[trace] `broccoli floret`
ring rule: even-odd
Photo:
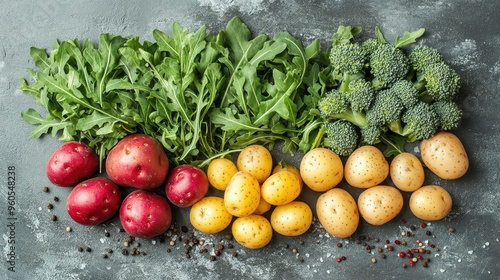
[[[324,125],[324,128],[326,132],[326,137],[324,141],[324,145],[330,148],[337,154],[340,156],[348,156],[357,148],[359,136],[356,129],[355,125],[348,121],[342,120],[337,120],[339,121],[329,122]]]
[[[426,68],[424,73],[423,78],[425,84],[426,94],[431,97],[433,101],[454,100],[458,93],[460,88],[460,77],[457,72],[444,62],[432,64]]]
[[[381,43],[377,39],[373,38],[370,38],[366,40],[361,45],[365,52],[368,58],[369,57],[370,57],[372,53],[376,50]]]
[[[369,125],[370,126],[362,127],[360,129],[361,139],[361,143],[372,145],[379,143],[382,130],[381,128],[377,126],[373,126]]]
[[[401,135],[405,136],[410,142],[426,139],[434,135],[437,130],[439,126],[438,115],[431,105],[421,101],[419,102],[407,110],[402,114],[401,119],[403,121],[404,125]]]
[[[360,127],[368,125],[366,119],[365,113],[353,111],[349,106],[349,104],[345,96],[339,91],[334,89],[327,93],[318,103],[318,108],[323,117],[328,120],[346,120]]]
[[[354,74],[360,72],[364,67],[366,63],[367,58],[364,50],[359,44],[350,42],[348,43],[344,43],[332,46],[330,53],[330,61],[334,69],[338,70],[342,73],[347,73]]]
[[[415,87],[414,87],[413,83],[407,80],[402,80],[395,82],[393,86],[390,89],[401,101],[404,107],[407,108],[411,107],[416,104],[419,100],[419,93]]]
[[[366,111],[371,105],[375,95],[375,90],[372,86],[371,83],[363,79],[357,79],[359,80],[354,80],[349,83],[347,89],[342,93],[346,98],[352,110],[358,112]]]
[[[393,91],[389,89],[385,89],[378,92],[376,95],[372,105],[366,113],[366,119],[369,125],[379,127],[385,126],[389,126],[391,130],[399,131],[400,124],[398,123],[401,117],[402,112],[404,108],[403,104],[399,98],[395,95]]]
[[[458,127],[462,118],[463,113],[456,103],[452,101],[438,101],[431,104],[432,107],[439,117],[439,125],[441,129],[446,131]]]
[[[425,72],[425,69],[432,64],[437,63],[444,61],[441,55],[437,49],[425,45],[421,45],[414,48],[410,54],[408,55],[409,61],[412,66],[412,68],[419,72]]]
[[[395,82],[404,79],[410,68],[409,62],[407,57],[401,49],[395,47],[387,43],[385,44],[380,44],[370,56],[369,62],[371,73],[374,77],[372,83],[375,89],[380,89],[392,86]]]

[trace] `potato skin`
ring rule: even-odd
[[[232,220],[232,215],[227,211],[225,207],[223,198],[214,196],[208,196],[203,198],[192,206],[190,210],[190,221],[194,228],[204,233],[209,234],[214,234],[219,232],[223,230],[229,226]]]
[[[348,192],[340,188],[335,188],[326,192],[319,196],[316,205],[316,212],[319,220],[327,232],[338,238],[345,238],[351,236],[357,230],[359,223],[359,211],[355,200]]]
[[[344,176],[348,184],[357,188],[369,188],[380,184],[386,179],[389,173],[389,165],[383,153],[377,148],[373,146],[367,145],[358,148],[348,157],[344,168],[345,172]]]
[[[263,199],[272,205],[283,205],[291,202],[297,198],[300,195],[301,189],[299,180],[296,175],[289,171],[282,171],[273,174],[268,178],[264,182],[261,187],[261,195]]]
[[[325,192],[333,188],[339,184],[343,178],[343,173],[344,171],[342,162],[339,156],[329,149],[323,148],[315,148],[305,154],[301,161],[299,170],[304,184],[314,191],[319,192]]]
[[[232,178],[227,187],[224,193],[224,203],[226,208],[233,216],[240,217],[247,216],[253,213],[259,205],[261,197],[260,186],[256,178],[252,176],[249,172],[243,171],[238,171]]]
[[[422,186],[424,182],[425,178],[425,174],[423,166],[418,157],[410,153],[404,152],[394,157],[390,164],[390,176],[392,181],[397,188],[403,191],[408,192],[412,192],[416,190]]]
[[[170,202],[179,207],[185,208],[190,207],[205,196],[209,187],[209,183],[205,172],[201,169],[195,166],[187,164],[183,164],[175,167],[170,173],[165,184],[165,193]]]
[[[442,219],[448,215],[452,208],[452,198],[448,192],[448,191],[441,187],[436,185],[426,185],[413,192],[410,197],[409,204],[411,212],[418,218],[423,220],[430,221],[436,221]]]
[[[71,218],[76,222],[83,225],[97,225],[113,217],[119,210],[121,202],[121,194],[119,188],[111,180],[100,177],[87,179],[74,187],[68,196],[66,203],[66,209]]]
[[[240,153],[237,158],[237,167],[239,171],[246,171],[253,175],[257,180],[260,185],[270,176],[273,168],[273,163],[271,154],[268,149],[263,146],[259,145],[251,145],[244,148]]]
[[[424,163],[431,171],[439,177],[446,180],[453,180],[462,177],[467,172],[469,165],[469,160],[465,149],[459,138],[455,135],[449,132],[437,132],[436,134],[428,139],[422,141],[420,146],[421,156]]]
[[[271,224],[265,217],[258,215],[253,214],[245,217],[241,217],[236,219],[233,223],[232,228],[232,234],[235,240],[241,245],[247,248],[252,249],[257,249],[265,247],[272,239],[273,231]]]
[[[50,156],[46,166],[46,174],[51,183],[63,187],[72,187],[89,177],[97,172],[99,164],[99,159],[93,150],[86,144],[74,141],[70,141],[63,144]]]
[[[281,171],[287,171],[291,172],[296,175],[299,180],[301,191],[302,189],[304,184],[301,176],[300,173],[299,169],[292,165],[286,163],[282,161],[273,168],[272,173],[273,174],[274,174]]]
[[[158,187],[163,184],[166,179],[169,168],[169,163],[168,158],[162,146],[159,141],[147,135],[141,134],[133,134],[123,138],[112,148],[107,157],[106,162],[106,172],[112,181],[121,186],[128,187],[132,187],[140,189],[153,189]]]
[[[403,208],[403,196],[397,188],[390,186],[380,185],[365,190],[358,196],[358,206],[359,212],[365,221],[372,225],[379,226],[388,222],[397,216]]]
[[[308,204],[304,202],[300,201],[294,201],[284,205],[278,206],[274,209],[271,215],[270,221],[273,228],[276,232],[282,235],[287,236],[298,236],[304,234],[310,227],[312,223],[313,215],[312,211]]]
[[[210,185],[219,190],[224,191],[232,177],[238,170],[235,164],[231,160],[224,158],[218,158],[211,161],[207,169],[207,175]]]

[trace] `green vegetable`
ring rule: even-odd
[[[283,150],[287,152],[297,149],[306,151],[312,147],[321,124],[316,120],[318,92],[308,91],[306,84],[314,84],[318,76],[319,66],[315,60],[321,53],[319,40],[315,40],[307,47],[287,32],[279,33],[271,39],[263,33],[252,38],[250,29],[237,16],[227,23],[226,29],[216,34],[207,34],[204,26],[191,33],[174,22],[171,37],[159,30],[153,30],[154,42],[141,42],[139,38],[102,34],[96,45],[88,38],[81,43],[78,39],[54,43],[49,53],[40,48],[31,47],[31,55],[37,68],[28,70],[33,81],[20,80],[20,89],[35,98],[48,111],[44,116],[31,108],[22,113],[23,120],[36,126],[31,135],[35,139],[48,132],[64,141],[74,140],[87,141],[97,153],[102,161],[106,154],[121,138],[132,133],[145,133],[159,140],[165,148],[174,164],[189,163],[201,166],[207,163],[209,159],[239,150],[253,143],[273,145],[277,141],[284,141]]]
[[[424,28],[413,32],[407,32],[402,36],[396,38],[393,44],[388,43],[379,28],[375,30],[376,38],[369,38],[361,42],[355,41],[355,35],[361,31],[357,28],[342,27],[334,34],[330,56],[331,64],[323,70],[319,83],[327,86],[317,105],[324,123],[321,133],[326,134],[323,145],[330,147],[339,154],[349,155],[355,146],[370,144],[384,143],[387,147],[384,153],[387,157],[396,155],[404,151],[404,143],[427,139],[439,130],[448,130],[458,127],[462,116],[462,112],[455,101],[460,87],[460,77],[450,66],[446,64],[437,50],[426,46],[417,46],[408,54],[404,48],[424,34]],[[345,125],[346,121],[351,123],[356,129]]]
[[[50,51],[34,47],[29,50],[36,68],[28,70],[31,80],[20,79],[20,89],[34,98],[47,111],[43,114],[30,107],[20,114],[26,122],[35,125],[30,137],[38,138],[45,134],[56,136],[63,141],[77,140],[88,142],[102,160],[121,138],[133,133],[143,133],[159,139],[173,164],[189,163],[202,167],[212,159],[238,151],[251,144],[258,143],[272,148],[276,142],[282,142],[282,152],[307,151],[319,146],[329,146],[341,155],[348,156],[357,145],[387,143],[387,156],[394,155],[403,150],[405,141],[413,141],[428,137],[432,128],[447,130],[458,127],[462,114],[455,101],[460,85],[460,76],[443,61],[437,50],[422,46],[417,47],[408,55],[405,48],[423,35],[424,29],[397,36],[393,44],[388,43],[379,29],[375,28],[375,37],[361,42],[354,38],[363,31],[360,27],[340,26],[332,36],[330,46],[323,51],[317,38],[307,46],[287,32],[277,33],[271,38],[264,34],[253,36],[251,30],[236,16],[228,22],[226,28],[217,33],[207,33],[204,25],[193,33],[174,22],[171,36],[159,30],[153,30],[153,41],[142,41],[139,37],[102,34],[95,43],[91,39],[54,42]],[[428,117],[419,118],[424,110],[437,121],[424,124]]]

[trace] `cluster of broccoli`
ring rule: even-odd
[[[333,36],[333,43],[329,50],[330,69],[328,74],[332,87],[325,92],[318,103],[318,108],[324,120],[323,131],[325,133],[324,144],[341,156],[348,156],[361,144],[391,143],[412,142],[429,138],[439,130],[450,130],[459,126],[463,113],[455,101],[460,87],[460,76],[443,59],[437,49],[420,44],[409,51],[403,50],[404,46],[414,43],[423,33],[423,29],[413,32],[407,32],[401,37],[397,37],[393,44],[387,42],[379,29],[375,29],[376,37],[360,42],[355,42],[353,37],[360,32],[360,28],[341,26]]]

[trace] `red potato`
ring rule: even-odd
[[[175,167],[171,172],[167,180],[165,190],[168,199],[175,205],[179,207],[190,207],[203,198],[207,193],[209,186],[208,178],[204,171],[192,165],[185,164]]]
[[[170,227],[172,220],[172,215],[171,208],[168,201],[161,195],[145,190],[137,190],[130,193],[123,201],[120,210],[120,221],[125,231],[129,234],[136,237],[149,239],[164,233]]]
[[[64,187],[73,187],[85,179],[97,172],[99,164],[99,159],[93,150],[86,144],[74,141],[63,143],[50,157],[46,166],[46,174],[51,183]]]
[[[121,200],[121,196],[119,188],[110,180],[105,178],[98,177],[86,180],[78,184],[70,193],[67,199],[66,205],[67,211],[71,218],[77,223],[85,225],[97,225],[113,217],[117,212],[120,206]]]
[[[140,189],[153,189],[159,187],[165,180],[167,176],[169,168],[169,163],[168,158],[161,144],[155,139],[149,136],[142,134],[133,134],[122,139],[118,143],[109,153],[106,160],[106,171],[111,180],[121,186],[128,187],[132,187]]]

